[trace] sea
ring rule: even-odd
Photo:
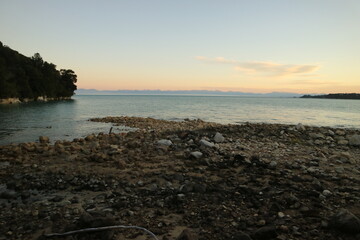
[[[38,141],[39,136],[48,136],[52,142],[59,140],[70,140],[88,135],[92,133],[108,132],[113,125],[109,123],[100,123],[88,121],[90,118],[111,116],[126,116],[149,117],[159,119],[178,121],[185,119],[197,119],[226,124],[242,124],[246,122],[259,123],[303,124],[313,126],[326,126],[338,128],[351,128],[360,129],[360,100],[320,99],[247,97],[239,96],[214,96],[164,95],[108,95],[104,96],[94,95],[77,95],[71,100],[44,102],[35,102],[19,104],[0,105],[0,145],[15,143]],[[131,131],[133,129],[123,126],[115,126],[112,131],[117,132]]]

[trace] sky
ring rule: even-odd
[[[184,0],[179,1],[161,0],[63,0],[59,1],[41,0],[0,0],[0,42],[27,56],[39,52],[45,61],[54,63],[58,69],[66,68],[74,70],[78,77],[78,88],[105,90],[205,90],[238,91],[260,93],[277,92],[314,93],[360,92],[360,0]]]

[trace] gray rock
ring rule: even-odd
[[[156,142],[158,143],[156,144],[166,146],[171,146],[172,145],[172,141],[167,139],[162,139]]]
[[[223,135],[221,133],[217,132],[214,137],[215,138],[213,138],[216,143],[221,143],[225,141],[225,139]]]
[[[332,194],[332,192],[328,190],[323,190],[322,194],[326,197],[333,195]]]
[[[191,152],[190,155],[191,156],[197,159],[201,158],[203,155],[204,154],[198,151],[194,151],[196,152]]]
[[[342,139],[340,140],[338,140],[337,143],[339,145],[347,145],[349,143],[348,140]]]
[[[322,140],[316,139],[314,142],[314,144],[319,145],[323,145],[324,143],[324,141]]]
[[[298,123],[296,126],[296,129],[299,131],[305,131],[306,130],[302,123]]]
[[[358,134],[354,135],[353,135],[349,137],[349,145],[354,146],[360,146],[360,135],[356,135]]]
[[[325,139],[325,136],[321,133],[309,133],[309,135],[311,138],[318,139]]]
[[[343,136],[347,133],[343,130],[338,129],[338,130],[335,131],[336,134],[340,136]]]
[[[329,226],[339,230],[345,233],[353,234],[357,234],[360,233],[360,219],[349,211],[345,209],[342,209],[334,215],[330,221],[330,225]]]
[[[201,141],[200,139],[200,144],[203,146],[211,148],[216,146],[215,145],[215,144],[204,139],[202,139]]]
[[[269,165],[269,167],[274,169],[275,167],[276,169],[277,163],[276,161],[275,161],[271,161]]]

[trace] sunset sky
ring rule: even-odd
[[[179,1],[163,0],[116,0],[108,1],[86,0],[63,0],[59,1],[41,0],[0,0],[0,42],[29,57],[38,51],[44,59],[57,65],[58,69],[63,68],[73,69],[78,75],[78,88],[109,90],[125,89],[130,90],[158,89],[163,90],[213,90],[254,92],[259,93],[276,91],[306,93],[360,92],[360,0],[183,0]]]

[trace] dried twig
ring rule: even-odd
[[[99,231],[109,230],[121,228],[128,229],[136,229],[144,231],[154,238],[155,240],[159,240],[154,233],[153,233],[145,228],[137,226],[128,226],[120,225],[116,225],[114,226],[110,226],[93,228],[89,228],[71,231],[63,233],[56,233],[46,234],[43,236],[48,237],[56,237],[67,236],[80,233],[92,232]]]

